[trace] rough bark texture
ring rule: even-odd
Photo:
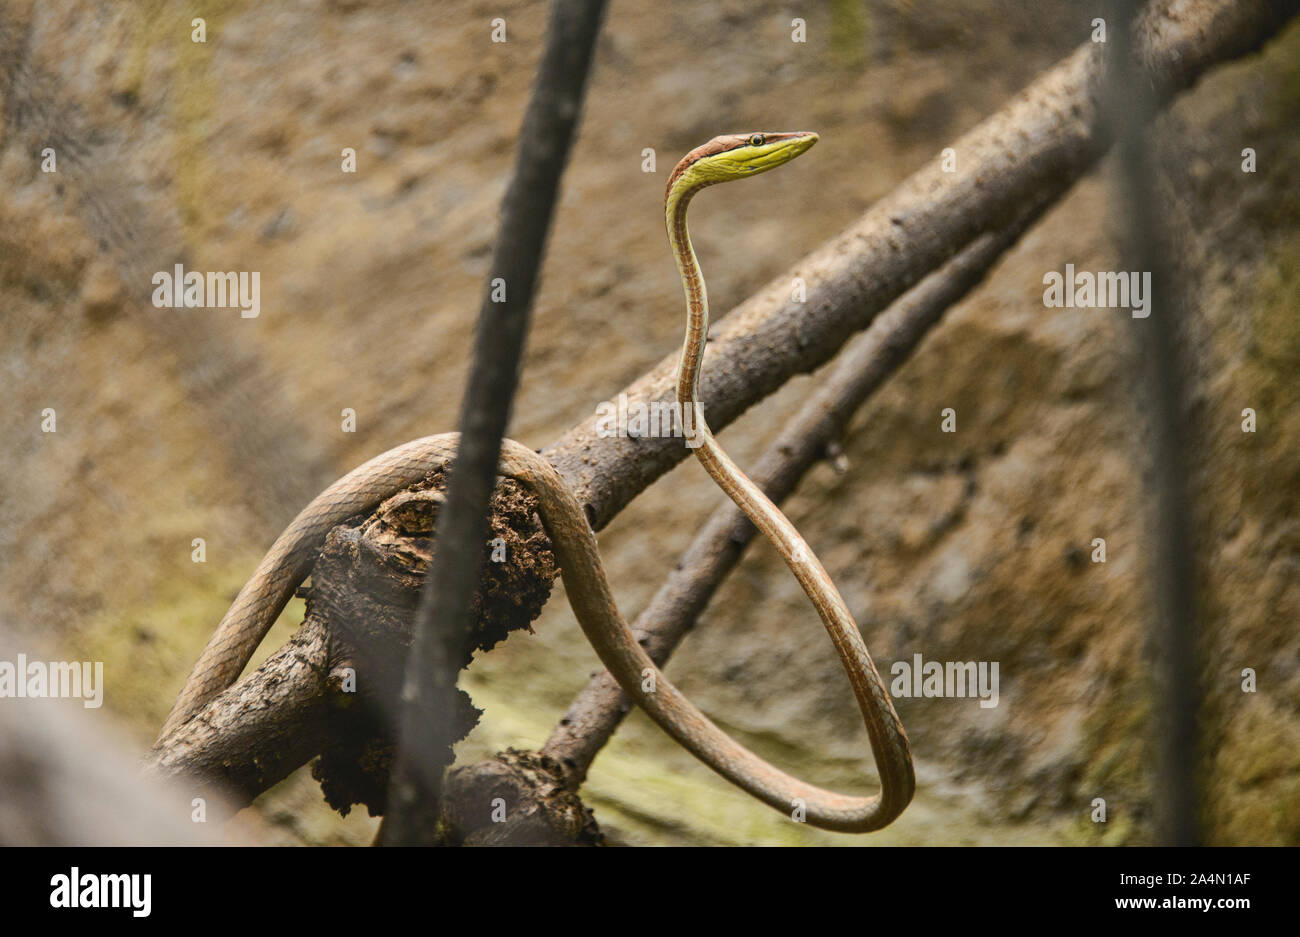
[[[202,797],[218,790],[231,806],[240,807],[314,757],[335,737],[328,692],[330,649],[329,635],[318,619],[309,616],[291,639],[248,678],[228,689],[174,734],[166,748],[152,751],[145,766],[148,774],[171,779]]]
[[[337,729],[334,742],[314,770],[331,804],[345,813],[352,803],[364,803],[373,816],[386,812],[400,690],[412,639],[412,623],[434,552],[434,535],[440,511],[446,503],[445,477],[439,472],[422,488],[399,493],[358,524],[334,529],[314,570],[309,607],[339,639],[337,652],[357,674],[357,695]],[[545,603],[558,570],[546,535],[535,517],[536,498],[512,480],[503,481],[493,496],[488,542],[481,558],[483,575],[471,599],[472,627],[453,651],[456,670],[467,667],[475,652],[489,650],[514,630],[528,630]],[[480,713],[458,688],[450,696],[446,761],[452,760],[450,748],[473,728]]]
[[[445,478],[438,472],[423,484],[386,500],[372,515],[332,530],[315,568],[307,594],[308,617],[293,639],[250,677],[225,692],[175,734],[149,765],[159,775],[184,778],[201,789],[219,788],[239,807],[316,755],[325,753],[315,770],[330,803],[345,814],[353,803],[364,803],[374,815],[383,812],[391,757],[391,726],[413,614],[432,553],[432,536],[445,494]],[[472,603],[477,625],[459,654],[463,668],[476,650],[489,650],[514,630],[527,629],[545,603],[558,570],[545,533],[535,517],[536,499],[512,480],[504,480],[494,495],[491,536],[485,550],[484,575]],[[463,693],[454,719],[460,738],[474,726],[478,713]]]
[[[570,786],[560,763],[544,755],[510,749],[487,761],[451,771],[444,790],[443,823],[447,845],[602,845],[603,837],[593,815]]]

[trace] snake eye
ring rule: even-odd
[[[765,141],[765,138],[763,134],[753,134],[748,141],[749,145],[757,147],[763,145]]]

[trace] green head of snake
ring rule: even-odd
[[[819,138],[815,132],[800,131],[779,133],[755,132],[718,136],[687,154],[677,165],[669,179],[667,189],[667,202],[675,201],[674,195],[693,191],[706,186],[760,174],[792,160],[813,146]]]
[[[688,304],[688,326],[677,378],[678,400],[683,406],[696,401],[697,388],[708,328],[708,305],[704,280],[687,231],[686,218],[687,209],[695,194],[707,186],[757,175],[789,162],[813,146],[819,138],[813,131],[775,133],[759,132],[721,135],[687,153],[675,167],[669,178],[665,193],[665,219],[669,241],[682,277]],[[694,413],[694,427],[708,436],[707,425],[697,407]],[[693,430],[688,436],[688,446],[696,438]]]

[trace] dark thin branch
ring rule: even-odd
[[[1112,0],[1114,53],[1109,63],[1106,103],[1116,142],[1120,212],[1126,225],[1122,268],[1150,273],[1148,317],[1127,319],[1136,332],[1141,354],[1139,417],[1145,417],[1151,460],[1148,494],[1154,507],[1154,554],[1151,567],[1154,607],[1147,638],[1157,666],[1153,682],[1157,833],[1164,845],[1200,845],[1198,809],[1199,758],[1198,723],[1201,703],[1196,646],[1198,626],[1194,544],[1187,482],[1189,466],[1184,386],[1185,367],[1179,345],[1180,318],[1189,312],[1164,247],[1167,239],[1151,156],[1152,129],[1157,111],[1150,89],[1133,73],[1130,29],[1136,4],[1129,0]]]
[[[414,625],[414,641],[406,670],[396,766],[393,773],[383,841],[394,846],[435,843],[443,772],[449,762],[452,730],[446,721],[459,670],[464,638],[470,629],[470,610],[488,530],[487,506],[497,478],[499,454],[518,380],[533,297],[560,182],[580,114],[587,76],[605,4],[604,0],[555,0],[551,11],[546,44],[520,134],[515,173],[505,199],[486,297],[478,317],[474,354],[460,416],[461,445],[449,474],[448,495],[436,532],[436,550]]]
[[[817,385],[817,389],[754,466],[751,477],[778,504],[791,494],[804,474],[833,451],[853,415],[909,357],[946,311],[979,284],[996,261],[1040,215],[1045,204],[1025,214],[1007,229],[981,236],[942,268],[913,289],[850,344]],[[739,560],[757,530],[730,501],[711,514],[672,573],[634,623],[634,629],[652,659],[662,667]],[[632,704],[607,672],[601,671],[575,699],[541,751],[563,765],[573,787],[582,783],[595,756],[611,737]]]

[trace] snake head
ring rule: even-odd
[[[797,157],[814,145],[819,138],[815,132],[755,132],[722,135],[691,151],[678,163],[669,179],[667,188],[670,195],[675,187],[684,190],[752,176],[777,167]]]

